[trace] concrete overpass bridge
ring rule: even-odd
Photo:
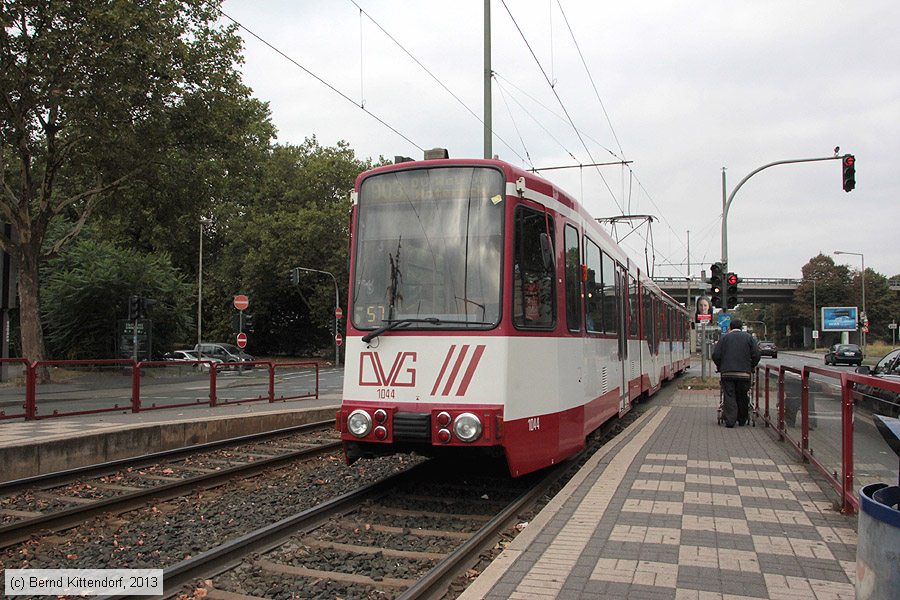
[[[753,303],[787,303],[792,301],[794,293],[802,279],[756,278],[742,278],[740,286],[741,292],[739,296],[742,302]],[[653,280],[666,292],[677,300],[684,302],[687,298],[689,288],[692,297],[696,297],[701,290],[708,290],[708,284],[702,283],[699,278],[673,277],[657,277]],[[893,278],[888,281],[891,290],[900,294],[900,278]]]

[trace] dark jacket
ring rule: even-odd
[[[739,330],[733,330],[723,336],[714,348],[712,358],[723,377],[733,376],[746,377],[751,373],[760,360],[760,354],[757,343],[750,334]]]

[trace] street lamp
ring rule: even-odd
[[[817,332],[817,310],[816,289],[816,285],[817,279],[812,278],[810,279],[804,279],[799,281],[811,281],[813,285],[813,300],[812,304],[813,320],[813,327],[814,337],[812,338],[813,342],[813,346],[814,352],[817,348],[817,339],[815,336],[815,332]]]
[[[198,357],[202,359],[201,349],[202,339],[202,281],[203,259],[203,248],[204,226],[211,224],[211,219],[205,217],[201,217],[199,227],[199,250],[198,273],[198,297],[197,320],[197,345]]]
[[[764,328],[764,339],[768,340],[767,330],[767,326],[765,322],[763,321],[753,321],[747,320],[743,322],[750,325],[750,323],[757,324],[763,324]]]
[[[855,255],[861,257],[861,292],[862,310],[863,316],[866,316],[865,289],[865,276],[864,255],[861,253],[841,251],[834,251],[834,254],[839,255],[843,254],[846,255]],[[860,331],[864,354],[865,356],[866,340],[865,331],[864,330]]]
[[[339,352],[339,345],[337,341],[337,337],[339,334],[339,328],[338,309],[340,308],[338,284],[334,275],[327,271],[301,267],[295,267],[294,270],[301,271],[312,272],[329,275],[333,280],[335,288],[335,312],[334,316],[335,324],[335,366],[340,367]]]

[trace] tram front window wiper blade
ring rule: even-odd
[[[384,325],[366,335],[361,338],[364,343],[369,342],[387,331],[401,327],[406,327],[413,324],[448,325],[494,325],[490,322],[453,320],[445,320],[435,317],[427,317],[425,318],[410,318],[390,320],[383,320]]]
[[[377,329],[362,337],[362,342],[367,343],[379,336],[387,331],[400,327],[404,327],[416,322],[421,321],[421,319],[399,319],[393,320],[384,320],[385,325]]]

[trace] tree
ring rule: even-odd
[[[866,313],[869,323],[868,340],[880,339],[891,340],[891,332],[887,325],[900,313],[900,299],[889,287],[888,278],[867,267],[865,280],[866,292]],[[860,275],[858,271],[853,271],[852,285],[854,300],[862,311],[862,305]]]
[[[796,323],[801,326],[807,326],[811,328],[815,325],[821,327],[820,318],[822,306],[841,306],[847,303],[850,294],[849,269],[846,265],[836,265],[832,257],[819,253],[801,268],[802,279],[794,293],[794,305],[796,305]]]
[[[0,247],[16,257],[19,267],[20,324],[23,355],[35,361],[45,357],[39,282],[40,263],[57,253],[82,230],[101,198],[131,182],[150,166],[165,163],[165,152],[182,122],[178,118],[192,102],[212,107],[221,96],[249,96],[236,71],[241,45],[234,26],[216,26],[218,0],[149,0],[139,3],[128,0],[73,0],[55,3],[30,0],[7,0],[0,4],[0,180],[0,214],[15,228],[16,240],[0,234]]]
[[[44,318],[47,328],[47,346],[51,357],[63,359],[94,359],[115,356],[116,323],[127,318],[129,295],[157,300],[148,317],[153,321],[153,345],[155,350],[168,350],[179,340],[188,339],[193,325],[190,308],[193,302],[192,287],[171,265],[169,255],[162,253],[145,254],[132,249],[119,249],[111,243],[84,238],[67,247],[59,256],[46,263],[43,276]]]
[[[291,285],[289,274],[292,267],[301,266],[331,272],[337,280],[342,306],[347,307],[348,256],[350,196],[356,175],[372,166],[371,161],[358,160],[345,141],[331,147],[322,147],[313,136],[298,146],[275,146],[265,166],[262,186],[246,207],[246,214],[230,222],[226,244],[212,268],[211,294],[230,299],[238,289],[250,296],[255,331],[250,340],[254,352],[298,354],[329,347],[333,343],[331,327],[334,321],[334,283],[328,275],[312,274],[303,275],[300,286]],[[226,335],[232,307],[226,302],[212,303],[215,313],[208,328],[211,334]],[[223,285],[232,287],[228,289],[215,288]]]

